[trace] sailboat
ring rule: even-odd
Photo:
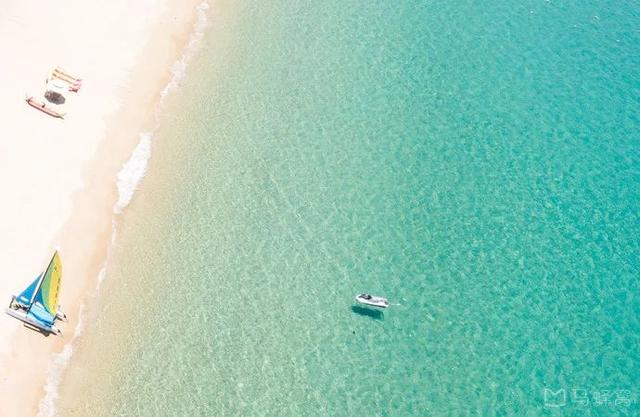
[[[32,326],[44,332],[52,333],[57,335],[62,332],[54,325],[57,320],[67,321],[66,315],[62,311],[60,307],[57,303],[58,301],[62,272],[62,267],[60,257],[57,250],[55,251],[45,271],[38,276],[24,291],[17,296],[13,296],[9,306],[6,310],[7,314]]]

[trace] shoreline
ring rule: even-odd
[[[103,113],[104,134],[99,138],[93,138],[95,147],[91,157],[81,162],[81,178],[75,178],[82,185],[74,187],[69,197],[71,202],[66,218],[58,229],[46,240],[48,247],[60,246],[63,265],[63,282],[60,302],[70,319],[68,323],[62,325],[63,337],[47,337],[24,328],[20,323],[4,315],[0,323],[2,333],[11,335],[6,346],[0,346],[0,367],[3,377],[0,381],[0,415],[54,415],[51,404],[57,398],[56,387],[49,387],[56,360],[68,360],[73,348],[72,343],[82,330],[82,312],[87,301],[96,296],[99,279],[105,268],[117,218],[114,207],[119,198],[117,186],[118,175],[140,141],[140,135],[155,129],[156,115],[167,89],[176,76],[172,70],[173,64],[181,60],[191,40],[198,21],[198,8],[206,2],[190,0],[188,8],[176,0],[157,0],[153,5],[163,7],[152,22],[147,21],[141,45],[124,79],[111,97],[113,110]],[[10,283],[5,284],[15,292],[19,292],[32,275],[12,274]],[[83,93],[82,89],[78,96],[73,96],[71,105],[82,103]],[[29,116],[48,117],[30,109],[16,107],[18,111],[30,110]],[[36,272],[40,264],[19,266]],[[76,123],[75,117],[61,122],[68,125]],[[67,31],[79,30],[76,26]]]

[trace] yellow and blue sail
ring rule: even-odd
[[[62,267],[60,257],[56,250],[48,266],[44,272],[40,275],[15,299],[27,307],[27,314],[32,318],[48,326],[52,326],[56,318],[58,307],[58,299],[62,274]]]

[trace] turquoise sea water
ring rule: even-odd
[[[169,100],[156,135],[146,178],[130,207],[118,220],[118,237],[101,292],[60,389],[59,416],[441,416],[638,415],[640,370],[640,237],[640,7],[633,1],[591,1],[303,2],[276,0],[269,2],[212,3],[211,24],[179,90]],[[384,314],[354,307],[352,296],[361,290],[387,296],[393,304]]]

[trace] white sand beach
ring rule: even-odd
[[[3,312],[0,316],[0,416],[32,416],[37,414],[52,355],[59,352],[73,336],[82,299],[95,289],[97,275],[104,261],[111,234],[113,207],[116,200],[116,174],[138,142],[139,133],[149,128],[163,88],[171,77],[171,64],[180,56],[195,23],[197,1],[158,0],[93,2],[89,1],[41,2],[33,0],[8,0],[0,3],[0,39],[2,91],[0,95],[0,188],[2,195],[0,209],[0,302]],[[3,313],[13,294],[17,294],[43,269],[55,246],[60,248],[63,266],[61,302],[71,321],[61,326],[64,335],[47,337],[24,327],[22,323]],[[65,119],[57,119],[27,105],[24,94],[42,96],[45,91],[45,80],[56,65],[83,79],[79,93],[68,92],[64,105]]]

